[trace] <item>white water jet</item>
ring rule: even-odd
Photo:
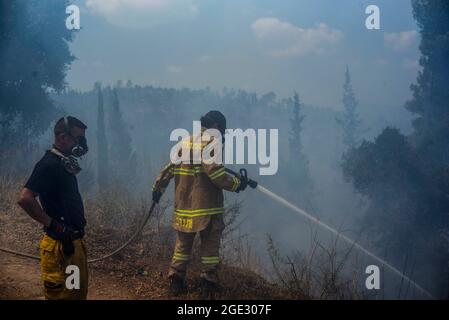
[[[403,278],[411,283],[414,287],[427,296],[432,299],[435,299],[432,294],[427,291],[396,268],[384,260],[369,251],[354,241],[318,219],[312,215],[281,197],[262,186],[258,184],[256,189],[269,197],[279,203],[289,208],[293,211],[305,217],[311,221],[317,224],[345,241],[368,256],[379,262],[397,275]]]

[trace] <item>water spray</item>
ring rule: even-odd
[[[311,214],[300,208],[294,205],[285,199],[262,186],[255,181],[248,178],[246,169],[240,169],[240,178],[246,179],[247,183],[251,188],[255,189],[280,204],[290,209],[294,212],[297,213],[328,231],[329,231],[349,244],[373,259],[380,263],[394,273],[407,281],[415,287],[419,291],[431,299],[436,299],[433,295],[389,263],[371,252],[356,242],[320,220]],[[237,175],[237,173],[229,169],[225,169],[232,174]]]

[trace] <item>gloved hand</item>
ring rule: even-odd
[[[158,189],[157,189],[152,192],[152,199],[155,203],[159,203],[160,199],[162,195],[162,192]]]
[[[51,219],[51,222],[49,228],[56,236],[62,240],[68,240],[68,239],[72,240],[74,235],[74,230],[61,222],[58,221],[54,219]]]
[[[248,178],[243,176],[240,176],[239,179],[240,180],[240,184],[238,188],[237,188],[235,192],[238,193],[245,190],[248,184]]]
[[[75,249],[73,244],[73,240],[75,239],[75,231],[71,228],[60,222],[52,218],[49,228],[55,235],[58,238],[56,239],[61,241],[63,246],[63,250],[64,254],[69,256],[75,253]]]

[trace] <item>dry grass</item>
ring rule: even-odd
[[[248,235],[241,233],[240,203],[236,202],[227,204],[225,216],[225,228],[221,253],[223,261],[220,275],[225,288],[221,298],[232,299],[357,299],[368,298],[358,290],[359,274],[347,272],[347,267],[352,249],[338,250],[338,239],[326,246],[319,242],[316,233],[312,233],[312,244],[306,253],[297,252],[292,255],[282,255],[271,237],[268,237],[268,251],[271,262],[270,269],[267,274],[267,266],[263,266],[257,253],[252,249]],[[166,275],[174,247],[175,233],[170,226],[171,212],[171,202],[163,201],[156,208],[148,224],[140,235],[128,248],[112,258],[92,264],[91,269],[97,280],[95,286],[108,293],[106,278],[111,278],[132,293],[130,297],[141,299],[169,299]],[[86,231],[86,241],[90,258],[95,258],[103,255],[118,247],[132,235],[139,225],[150,206],[150,200],[136,198],[121,190],[110,190],[85,199],[85,208],[88,225]],[[16,204],[17,196],[25,180],[2,174],[0,178],[0,241],[3,246],[22,251],[37,254],[38,243],[42,233],[40,226],[29,218]],[[198,255],[198,242],[196,242],[188,277],[190,292],[180,298],[189,299],[200,299],[197,280],[201,266]]]
[[[360,289],[360,275],[356,272],[357,268],[351,268],[349,264],[351,260],[352,247],[344,249],[339,248],[338,238],[334,238],[333,242],[328,245],[323,245],[318,239],[316,232],[312,232],[311,244],[309,250],[304,254],[301,252],[297,252],[291,255],[282,255],[276,246],[272,237],[268,235],[268,249],[272,267],[272,279],[283,288],[287,290],[292,297],[297,298],[309,297],[315,299],[328,299],[332,300],[339,299],[349,300],[358,299],[367,299],[366,291]]]
[[[174,246],[175,234],[169,224],[171,215],[169,202],[163,202],[155,211],[142,233],[129,247],[113,257],[90,265],[93,289],[97,292],[101,291],[108,296],[115,297],[114,290],[129,291],[128,297],[139,299],[172,299],[167,291],[167,281],[166,277]],[[112,190],[85,200],[86,217],[88,221],[85,240],[87,244],[89,258],[95,258],[111,251],[128,239],[140,223],[149,208],[150,201],[136,198],[119,191]],[[220,275],[224,288],[222,295],[215,298],[224,299],[281,299],[290,298],[289,294],[282,288],[262,277],[250,268],[257,269],[256,259],[244,237],[233,237],[238,231],[238,220],[239,204],[231,204],[226,211],[226,233],[222,255],[227,256],[232,242],[234,254],[227,257],[221,267]],[[14,177],[1,176],[0,181],[0,238],[1,246],[37,255],[42,230],[40,225],[26,215],[16,204],[18,194],[24,182]],[[195,250],[188,275],[189,292],[179,298],[186,299],[201,299],[197,281],[201,266]]]

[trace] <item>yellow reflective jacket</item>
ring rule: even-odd
[[[234,192],[240,186],[240,179],[225,171],[225,167],[221,164],[211,163],[205,163],[202,159],[200,164],[186,163],[174,164],[171,162],[165,166],[157,178],[152,191],[158,190],[164,192],[170,181],[174,176],[175,180],[175,192],[174,213],[172,221],[172,225],[176,230],[184,232],[197,232],[205,229],[208,225],[212,215],[224,214],[224,204],[223,189]],[[212,140],[207,142],[195,143],[193,137],[189,135],[188,139],[184,139],[184,145],[190,152],[190,159],[192,159],[192,151],[196,148],[203,150]],[[206,129],[202,128],[202,132]]]

